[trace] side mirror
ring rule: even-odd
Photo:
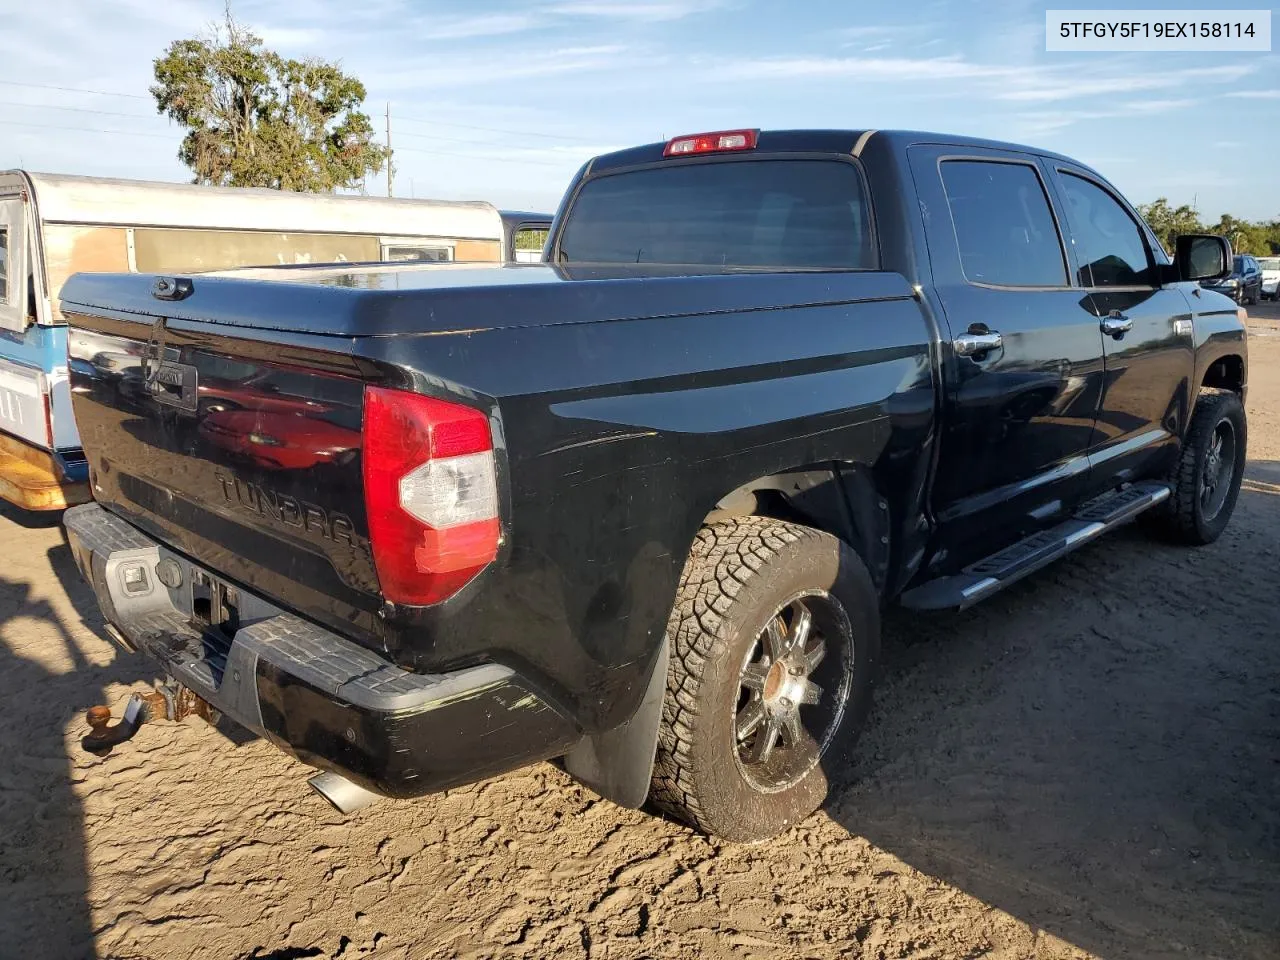
[[[1211,280],[1230,275],[1233,256],[1231,245],[1224,236],[1188,234],[1176,238],[1175,262],[1179,279],[1186,281]]]

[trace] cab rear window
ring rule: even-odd
[[[573,201],[557,251],[561,262],[626,264],[631,263],[755,268],[856,270],[876,268],[868,204],[858,170],[849,162],[830,160],[754,160],[671,165],[602,176],[586,182]]]

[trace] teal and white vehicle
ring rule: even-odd
[[[30,510],[56,510],[88,499],[87,470],[71,409],[67,361],[67,328],[58,307],[60,289],[67,278],[77,272],[196,273],[259,265],[415,260],[429,262],[504,262],[507,244],[500,212],[490,203],[319,195],[56,175],[0,170],[0,498]]]

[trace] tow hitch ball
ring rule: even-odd
[[[115,746],[132,739],[145,721],[156,719],[181,720],[190,715],[197,715],[212,723],[218,721],[218,712],[186,687],[176,683],[158,684],[154,692],[147,694],[134,693],[126,704],[122,720],[111,726],[112,713],[108,706],[94,706],[87,711],[86,720],[92,731],[81,739],[82,748],[95,755],[104,756]]]

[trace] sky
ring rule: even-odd
[[[231,0],[234,14],[283,55],[335,60],[367,85],[367,109],[381,133],[390,105],[397,196],[490,200],[502,207],[553,211],[574,170],[593,154],[692,132],[740,127],[921,129],[1017,141],[1063,152],[1095,167],[1138,204],[1163,195],[1175,204],[1192,203],[1210,221],[1223,212],[1256,220],[1280,215],[1280,53],[1046,53],[1044,11],[1069,4],[999,0],[976,4],[928,0],[894,3],[749,0],[470,0]],[[186,182],[190,175],[175,157],[182,131],[157,114],[148,92],[153,62],[173,40],[203,34],[222,14],[224,0],[0,0],[0,167]],[[1127,0],[1126,8],[1182,8],[1195,4]],[[369,193],[386,194],[381,174],[368,180]]]

